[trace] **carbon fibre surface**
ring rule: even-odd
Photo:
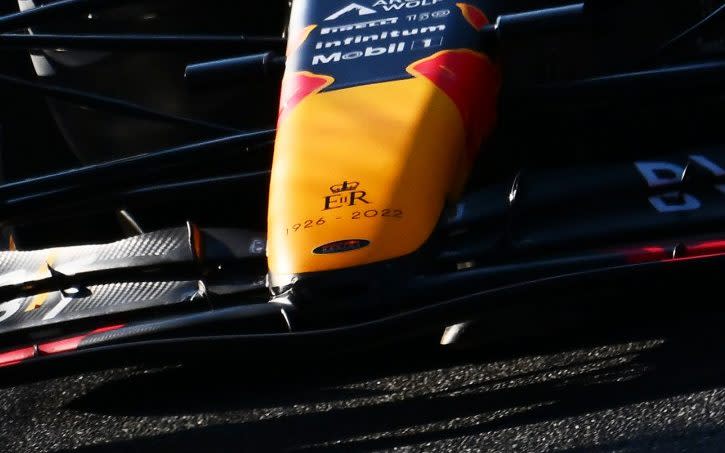
[[[190,245],[187,228],[174,228],[137,236],[109,244],[76,246],[34,251],[13,251],[0,253],[0,286],[13,285],[50,278],[49,266],[64,274],[99,271],[118,268],[189,262],[193,261],[193,252]]]
[[[17,299],[0,304],[0,334],[53,325],[76,320],[125,313],[129,316],[134,312],[151,308],[179,304],[190,304],[196,297],[200,297],[199,281],[166,281],[164,282],[127,282],[90,286],[81,290],[59,291]]]

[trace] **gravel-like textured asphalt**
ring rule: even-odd
[[[388,352],[284,366],[245,363],[241,358],[225,363],[145,369],[123,369],[62,378],[0,390],[2,452],[50,452],[75,450],[82,452],[202,452],[307,450],[544,451],[725,451],[725,369],[721,359],[725,338],[721,338],[718,319],[706,322],[682,321],[665,329],[639,328],[622,330],[615,334],[582,329],[464,349],[433,351],[406,346]]]

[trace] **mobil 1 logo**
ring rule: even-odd
[[[425,57],[425,51],[434,52],[448,44],[447,34],[457,28],[450,22],[454,15],[450,12],[455,3],[451,0],[368,0],[367,1],[338,4],[333,8],[320,10],[322,21],[310,40],[310,51],[304,58],[313,70],[343,71],[341,75],[330,72],[337,80],[346,79],[345,74],[365,63],[365,76],[379,80],[384,77],[405,76],[404,68],[415,60]],[[375,67],[366,64],[370,59],[375,60]]]

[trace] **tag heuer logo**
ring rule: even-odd
[[[325,19],[325,21],[330,21],[335,20],[348,13],[355,11],[357,11],[358,16],[363,16],[367,15],[376,14],[377,12],[376,10],[360,5],[356,3],[353,3],[334,13]]]

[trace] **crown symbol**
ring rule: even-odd
[[[355,191],[359,187],[360,183],[358,182],[351,182],[345,181],[343,183],[329,187],[332,193],[338,193],[350,191]]]

